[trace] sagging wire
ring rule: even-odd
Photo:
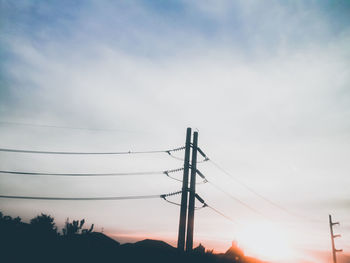
[[[163,174],[164,174],[168,177],[172,179],[177,181],[182,182],[182,180],[176,178],[169,175],[171,173],[178,172],[184,170],[184,168],[180,168],[178,169],[168,170],[163,172]]]
[[[264,217],[266,216],[262,214],[262,213],[250,206],[241,200],[236,197],[235,197],[231,194],[227,192],[217,185],[211,181],[209,181],[197,168],[197,173],[205,182],[210,184],[218,190],[229,196],[229,197],[238,202],[242,205],[256,213]]]
[[[129,196],[124,196],[102,197],[58,197],[36,196],[29,196],[7,195],[0,195],[0,198],[11,199],[19,199],[36,200],[65,201],[91,201],[112,200],[126,200],[145,199],[160,198],[165,199],[166,197],[176,195],[181,193],[183,191],[178,191],[176,192],[169,193],[167,194],[155,195],[151,195]]]
[[[167,174],[173,172],[175,172],[183,170],[183,168],[180,168],[171,170],[163,171],[156,171],[136,172],[129,172],[109,173],[60,173],[40,172],[26,172],[16,171],[0,170],[0,173],[8,174],[25,175],[37,175],[44,176],[42,175],[49,176],[60,176],[85,177],[83,176],[88,177],[98,176],[96,177],[103,176],[127,176],[146,175]]]
[[[5,195],[0,195],[0,198],[13,199],[17,199],[38,200],[47,200],[54,201],[52,200],[59,201],[91,201],[112,200],[125,200],[144,199],[158,198],[162,196],[160,195],[153,195],[133,196],[126,196],[106,197],[56,197],[36,196],[25,196]]]
[[[41,154],[48,154],[69,155],[115,155],[136,154],[144,154],[163,153],[167,153],[171,156],[171,152],[178,151],[183,149],[186,147],[178,147],[180,148],[176,148],[169,150],[160,150],[140,151],[131,151],[107,152],[76,152],[56,151],[50,151],[30,150],[17,149],[5,148],[0,148],[1,153],[2,152],[22,153]]]
[[[173,155],[171,152],[173,152],[185,149],[187,147],[181,147],[172,151],[167,151],[168,155],[175,159],[180,161],[184,161],[184,159]],[[205,156],[203,160],[197,161],[197,163],[201,163],[205,162],[209,160],[210,159]],[[197,147],[198,151],[201,153],[202,157],[204,153]],[[193,147],[192,145],[191,143],[191,147]]]
[[[283,211],[292,216],[306,220],[316,222],[320,222],[320,220],[304,217],[306,216],[300,215],[298,214],[293,211],[291,211],[288,209],[275,202],[263,195],[259,193],[243,182],[234,176],[214,161],[213,160],[208,158],[206,154],[198,147],[197,149],[200,154],[205,158],[205,160],[209,161],[218,169],[225,174],[232,180],[239,184],[244,188],[258,197],[268,203],[274,207],[279,209],[279,210]],[[221,191],[228,195],[245,206],[266,218],[267,217],[255,209],[242,202],[242,201],[237,198],[232,196],[231,194],[225,191],[221,188],[211,182],[208,182],[211,184],[216,188]]]
[[[161,196],[162,199],[169,203],[177,206],[181,206],[181,204],[168,200],[167,197],[177,195],[183,192],[181,191],[177,191],[179,192],[176,192],[164,195]],[[207,205],[203,202],[201,201],[202,204],[202,206],[200,207],[195,207],[195,210],[199,210],[206,207]],[[196,193],[196,197],[198,200],[198,196],[200,199],[201,200],[202,200]],[[189,191],[189,189],[186,190]]]
[[[183,169],[185,168],[180,168],[178,169],[168,170],[163,172],[165,175],[171,179],[175,180],[179,182],[182,182],[182,180],[174,177],[168,174],[181,171],[185,170]],[[196,184],[204,184],[208,182],[207,180],[202,173],[198,170],[197,169],[197,174],[204,180],[200,182],[196,182]]]

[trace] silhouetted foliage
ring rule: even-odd
[[[65,236],[71,236],[77,234],[88,234],[92,232],[94,225],[94,224],[91,225],[89,229],[83,229],[83,225],[85,224],[85,219],[80,220],[73,220],[71,224],[69,221],[69,218],[67,218],[64,228],[62,229],[64,237]]]
[[[214,252],[214,250],[212,249],[209,250],[209,249],[205,252],[208,254],[213,254]]]
[[[2,212],[0,212],[0,222],[4,224],[8,224],[17,225],[21,223],[21,218],[19,217],[13,218],[10,216],[4,216]]]
[[[199,247],[194,248],[193,251],[194,253],[203,254],[205,253],[205,248],[201,243],[197,246]]]
[[[178,251],[177,249],[162,241],[148,239],[131,244],[130,243],[121,245],[116,241],[101,233],[93,232],[93,224],[88,228],[83,228],[85,224],[85,219],[72,221],[66,220],[63,230],[64,235],[59,235],[53,217],[45,214],[41,214],[30,220],[30,224],[25,223],[18,217],[14,218],[4,215],[0,211],[0,244],[1,250],[0,257],[0,261],[7,263],[29,263],[33,262],[38,263],[112,263],[143,263],[147,262],[158,263],[251,263],[263,263],[254,259],[245,258],[243,252],[233,243],[231,248],[224,254],[214,254],[212,250],[205,252],[205,247],[201,244],[193,250],[193,253],[186,253]]]
[[[57,229],[54,222],[54,218],[48,215],[42,213],[42,214],[30,220],[30,224],[33,230],[34,231],[38,234],[43,235],[47,237],[54,237],[58,235],[57,230]]]

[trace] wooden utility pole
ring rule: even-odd
[[[184,168],[183,176],[182,191],[181,200],[180,217],[179,222],[178,241],[177,248],[182,251],[184,251],[185,245],[186,224],[187,214],[187,210],[188,190],[188,186],[189,164],[190,159],[191,141],[191,128],[187,128],[186,139],[185,149]]]
[[[341,235],[337,234],[338,235],[334,235],[333,228],[334,225],[339,225],[339,222],[332,222],[332,218],[330,214],[329,216],[329,221],[331,237],[332,247],[332,249],[333,263],[337,263],[336,257],[336,253],[338,252],[342,252],[344,250],[340,249],[336,249],[335,246],[334,238],[341,237]]]
[[[196,178],[197,170],[196,166],[197,162],[197,156],[198,136],[198,132],[194,132],[193,139],[192,150],[191,171],[190,185],[189,196],[189,206],[187,231],[186,250],[187,251],[192,251],[193,245],[194,221],[195,206],[195,202],[196,188],[195,190],[196,184]]]

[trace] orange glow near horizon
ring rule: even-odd
[[[232,241],[236,242],[239,248],[241,248],[246,256],[254,258],[271,263],[294,263],[317,262],[322,263],[329,262],[330,256],[329,250],[300,251],[293,238],[293,233],[289,231],[280,225],[267,222],[247,222],[246,226],[242,226],[238,229],[230,233],[229,231],[221,231],[217,234],[212,233],[208,235],[196,235],[195,247],[201,242],[207,249],[214,249],[214,253],[225,253],[230,248]],[[163,241],[175,247],[177,232],[162,232],[156,233],[140,231],[141,232],[125,233],[107,232],[106,234],[122,243],[132,243],[146,239],[153,239]],[[344,257],[350,257],[346,253]]]
[[[249,222],[246,226],[242,226],[237,232],[231,234],[233,239],[237,242],[238,246],[244,251],[245,255],[271,262],[296,262],[295,260],[297,256],[292,247],[288,233],[283,227],[267,222]],[[126,242],[136,242],[148,238],[162,240],[172,245],[177,246],[173,236],[174,235],[162,233],[160,234],[142,233],[122,234],[108,233],[112,236],[116,238],[123,243]],[[224,242],[223,247],[219,246],[215,246],[223,242],[216,242],[212,240],[208,242],[207,237],[202,237],[204,243],[210,243],[216,252],[225,252],[230,247],[231,243],[230,241]]]
[[[286,262],[293,261],[296,255],[294,254],[292,246],[287,233],[283,228],[277,225],[269,223],[259,222],[253,222],[244,227],[243,227],[235,234],[238,244],[244,251],[246,255],[256,257],[262,260],[273,261]]]

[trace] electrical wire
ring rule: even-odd
[[[319,222],[319,220],[307,218],[307,217],[297,214],[282,206],[272,201],[268,198],[262,195],[250,187],[246,184],[239,180],[230,173],[228,172],[215,162],[212,159],[208,158],[206,154],[198,147],[198,152],[205,158],[204,160],[210,161],[215,167],[225,174],[232,180],[236,182],[249,191],[261,199],[273,206],[285,212],[290,215],[306,220],[315,222]]]
[[[230,173],[228,172],[215,162],[211,159],[208,160],[215,166],[215,167],[228,176],[232,180],[236,182],[246,189],[250,192],[271,205],[281,210],[282,210],[290,215],[301,217],[299,216],[280,205],[278,204],[277,204],[266,197],[257,192],[249,186],[241,181],[239,180]]]
[[[169,175],[168,173],[165,173],[166,176],[171,179],[179,182],[184,182],[180,179],[178,179]]]
[[[233,220],[233,219],[228,216],[227,216],[218,210],[211,206],[206,203],[206,206],[204,207],[207,207],[214,211],[216,213],[230,221],[236,224],[239,224],[238,221]]]
[[[179,194],[183,192],[181,191],[180,191],[170,194],[162,196],[162,197],[165,201],[169,203],[177,206],[181,206],[181,204],[168,200],[166,197]],[[193,208],[196,210],[199,210],[206,207],[207,205],[203,202],[201,201],[203,205],[201,207],[197,207]]]
[[[200,207],[196,207],[193,209],[197,210],[200,210],[207,207],[207,206],[208,205],[204,204]]]
[[[177,160],[180,161],[184,161],[184,159],[179,157],[177,157],[173,155],[170,153],[168,153],[171,158],[172,156],[172,158]]]
[[[152,175],[161,174],[165,173],[163,171],[145,172],[140,172],[120,173],[49,173],[29,172],[8,171],[1,170],[0,169],[0,173],[10,174],[25,175],[36,175],[55,176],[60,176],[77,177],[81,176],[82,177],[86,177],[91,176],[89,177],[96,176],[119,176],[148,175]]]
[[[182,192],[180,191],[176,191],[178,192],[173,192],[165,194],[157,195],[149,195],[129,196],[125,196],[103,197],[50,197],[44,196],[46,197],[40,196],[28,196],[6,195],[0,195],[0,198],[15,199],[19,199],[40,200],[46,200],[67,201],[92,201],[97,200],[95,201],[106,200],[124,200],[145,199],[164,198],[166,197],[176,195]]]
[[[158,171],[138,172],[132,172],[112,173],[52,173],[32,172],[24,172],[14,171],[0,170],[0,173],[10,174],[27,175],[36,175],[55,176],[70,176],[75,177],[80,176],[84,177],[91,176],[91,177],[96,176],[128,176],[145,175],[149,175],[164,174],[168,175],[170,173],[181,171],[182,167],[178,169],[169,170],[163,171]]]
[[[230,193],[226,191],[220,187],[216,184],[211,181],[208,181],[208,183],[218,190],[230,197],[232,199],[239,203],[243,206],[257,214],[265,218],[267,218],[266,216],[259,211],[247,204],[238,198],[234,196]]]
[[[210,159],[210,162],[217,168],[231,178],[236,182],[238,183],[249,191],[265,201],[274,206],[278,208],[286,211],[286,209],[275,203],[270,200],[257,192],[246,184],[239,180],[231,174],[225,170],[215,162],[214,161]]]
[[[202,207],[198,208],[201,209],[207,207],[211,209],[220,215],[224,217],[232,222],[237,223],[236,221],[229,217],[224,214],[218,210],[211,206],[206,203],[202,197],[200,197],[196,192],[195,197],[196,199],[203,204]]]
[[[4,121],[0,121],[0,124],[10,125],[23,126],[35,127],[52,128],[66,129],[77,130],[97,131],[112,132],[138,132],[136,131],[129,130],[115,129],[110,129],[94,128],[80,127],[64,126],[54,125],[40,124],[26,123],[14,122]]]
[[[184,168],[180,168],[180,169],[171,170],[167,171],[164,172],[165,175],[171,179],[172,179],[179,182],[183,182],[183,180],[179,179],[169,175],[170,172],[175,172],[184,170]],[[200,182],[196,182],[196,185],[204,184],[207,183],[207,179],[206,181],[205,177],[200,176],[204,179]],[[197,170],[197,173],[200,173],[201,176],[201,173]]]
[[[181,204],[171,201],[167,199],[166,198],[165,196],[163,199],[164,200],[169,203],[177,206],[181,206]]]
[[[245,207],[260,215],[264,217],[267,217],[264,215],[260,212],[247,204],[238,198],[229,193],[220,187],[216,184],[211,181],[209,181],[198,169],[197,171],[198,175],[203,179],[203,182],[211,184],[213,187],[227,195],[232,199],[239,203]]]
[[[95,201],[106,200],[127,200],[142,199],[146,199],[159,198],[162,196],[160,195],[153,195],[133,196],[126,196],[106,197],[50,197],[30,196],[22,196],[4,195],[0,195],[0,198],[13,199],[19,199],[40,200],[46,200],[67,201],[92,201],[97,200]]]
[[[170,153],[172,152],[168,152],[169,156],[177,160],[181,161],[185,161],[183,158],[175,156],[172,154]],[[198,163],[202,163],[207,161],[210,160],[206,158],[204,159],[196,162]],[[184,149],[186,148],[184,147],[183,147]]]
[[[238,202],[242,205],[251,210],[262,217],[270,221],[274,222],[275,220],[269,217],[245,203],[239,199],[212,182],[206,179],[209,184],[210,184],[218,190],[229,196],[229,197]],[[230,220],[233,221],[233,220],[225,215],[219,211],[212,207],[209,208],[211,208],[216,212],[219,214],[220,214]],[[323,221],[311,219],[309,219],[309,221],[316,222],[323,222]],[[200,177],[205,178],[203,174],[200,175],[202,176]],[[238,221],[234,221],[235,223],[239,223]],[[210,206],[205,203],[208,207]]]
[[[306,220],[316,222],[320,221],[319,220],[307,218],[307,217],[300,215],[272,201],[268,198],[262,195],[250,187],[246,184],[239,180],[230,173],[228,172],[215,162],[211,159],[209,161],[218,169],[227,175],[229,178],[238,183],[243,187],[258,197],[276,208],[277,208],[292,216]]]
[[[148,154],[161,153],[165,153],[169,154],[170,152],[177,151],[184,149],[184,147],[180,147],[175,149],[167,150],[161,150],[141,151],[130,151],[110,152],[76,152],[56,151],[48,151],[30,150],[16,149],[4,148],[0,148],[0,151],[3,152],[24,153],[39,154],[49,154],[70,155],[115,155],[136,154]]]

